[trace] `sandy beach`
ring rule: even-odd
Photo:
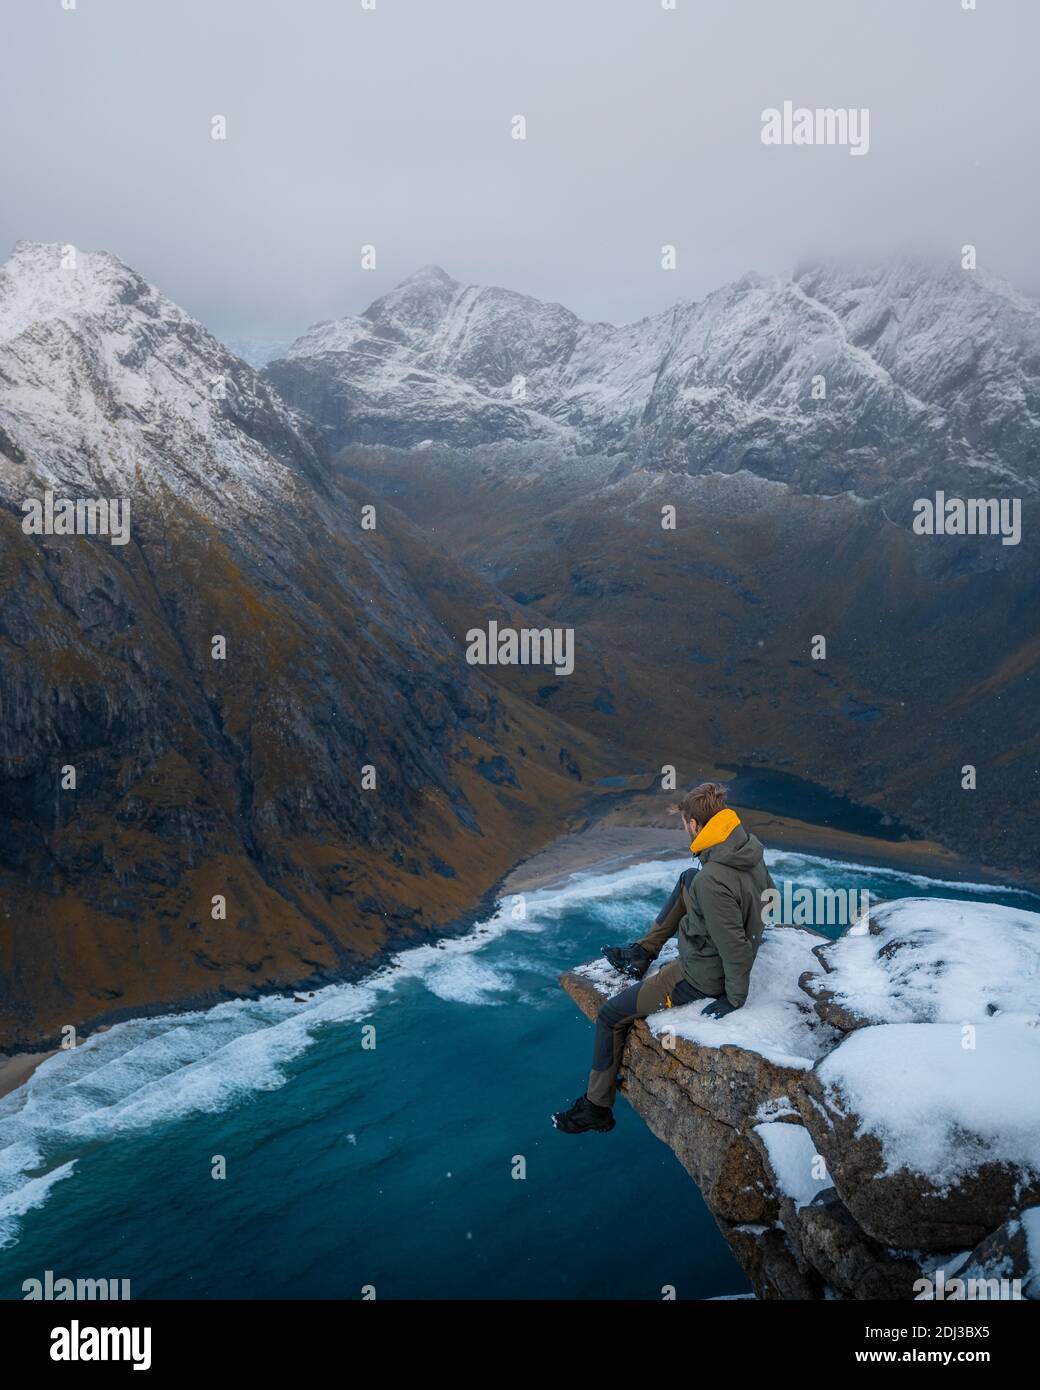
[[[27,1081],[41,1064],[57,1053],[61,1049],[51,1049],[32,1052],[9,1054],[0,1051],[0,1100]],[[102,1024],[91,1031],[99,1033],[108,1031],[110,1025]],[[88,1034],[84,1034],[77,1037],[76,1045],[80,1046],[87,1040]]]
[[[11,1055],[0,1053],[0,1100],[26,1081],[43,1061],[55,1054],[55,1050]]]

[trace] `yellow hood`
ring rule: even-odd
[[[729,808],[725,808],[713,816],[700,830],[690,847],[692,853],[698,854],[703,850],[711,848],[723,842],[741,822],[736,812]]]

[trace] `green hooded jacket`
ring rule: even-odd
[[[763,937],[763,893],[775,887],[765,864],[761,842],[744,828],[734,812],[726,809],[708,821],[691,848],[699,855],[702,867],[683,887],[685,914],[679,923],[677,943],[685,977],[695,988],[714,996],[725,995],[734,1007],[741,1007],[747,1000],[752,966]]]

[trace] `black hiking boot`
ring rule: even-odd
[[[602,948],[602,954],[611,965],[622,974],[638,980],[643,978],[653,959],[647,951],[639,944],[624,947],[610,946]]]
[[[554,1127],[563,1132],[571,1134],[579,1134],[587,1132],[608,1132],[614,1128],[616,1123],[612,1111],[609,1107],[601,1107],[589,1101],[586,1095],[582,1095],[568,1110],[555,1113],[552,1118]]]

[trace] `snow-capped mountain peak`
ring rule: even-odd
[[[462,287],[438,266],[430,265],[419,270],[370,305],[361,317],[372,322],[381,333],[397,336],[413,345],[425,335],[436,331]]]
[[[119,304],[139,303],[157,292],[115,257],[105,252],[85,252],[73,247],[22,240],[16,243],[7,262],[0,266],[0,342],[9,342],[27,329],[45,322],[61,322],[73,329],[93,317],[117,311]]]
[[[21,241],[0,271],[0,487],[7,496],[23,497],[40,486],[64,487],[71,495],[116,495],[162,484],[212,510],[233,496],[256,509],[267,494],[292,489],[294,471],[318,466],[312,447],[300,436],[299,423],[264,380],[154,286],[110,254]]]

